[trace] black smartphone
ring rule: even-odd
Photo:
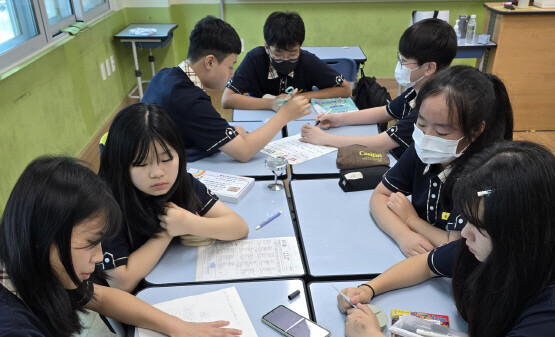
[[[302,316],[288,308],[282,305],[280,305],[269,312],[262,317],[262,321],[282,334],[291,337],[326,337],[331,336],[331,332],[318,325],[314,322]]]

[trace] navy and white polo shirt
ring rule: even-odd
[[[241,95],[247,93],[253,97],[260,98],[267,93],[276,96],[285,92],[286,87],[292,86],[300,91],[312,91],[313,86],[322,89],[340,86],[344,80],[342,76],[328,65],[313,54],[307,51],[301,49],[298,64],[294,70],[289,75],[281,75],[276,72],[271,65],[269,57],[264,47],[260,46],[249,51],[226,86],[228,88]]]
[[[389,115],[397,120],[396,124],[391,127],[385,132],[400,146],[389,151],[398,159],[413,142],[412,135],[418,114],[414,108],[417,94],[416,90],[413,88],[409,88],[386,105],[386,110]]]
[[[393,192],[400,192],[406,195],[412,195],[412,203],[419,217],[438,228],[449,231],[452,230],[462,230],[466,222],[457,212],[453,211],[453,205],[448,205],[442,206],[439,200],[443,197],[441,188],[450,171],[449,169],[444,169],[440,164],[432,165],[424,164],[417,155],[413,144],[405,152],[395,165],[383,176],[382,182],[386,188]]]

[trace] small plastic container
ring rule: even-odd
[[[413,337],[468,337],[468,334],[445,327],[436,322],[419,318],[411,315],[402,315],[394,325],[389,328],[392,336]]]

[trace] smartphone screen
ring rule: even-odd
[[[262,320],[275,328],[279,331],[289,336],[296,337],[325,337],[330,336],[330,332],[304,317],[289,309],[281,305],[280,305],[261,318]]]

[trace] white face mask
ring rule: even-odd
[[[461,155],[462,155],[466,148],[457,154],[456,152],[459,143],[464,137],[457,140],[450,140],[432,136],[426,135],[415,125],[412,137],[413,137],[415,149],[419,158],[420,158],[423,163],[428,164],[450,163]]]
[[[413,86],[419,81],[425,77],[425,75],[420,78],[414,82],[411,82],[411,75],[412,71],[413,71],[420,68],[421,66],[411,70],[411,69],[405,66],[404,66],[398,61],[395,71],[395,78],[398,83],[402,86],[407,88]]]

